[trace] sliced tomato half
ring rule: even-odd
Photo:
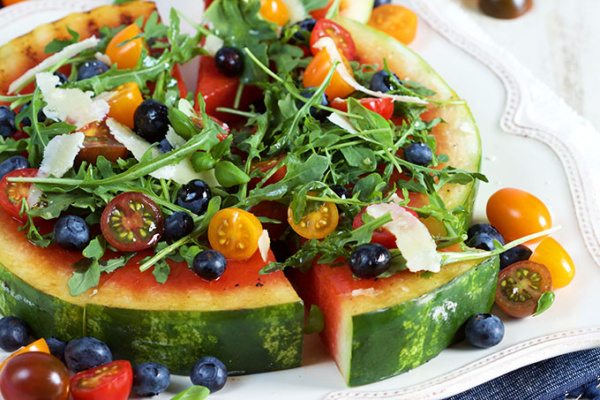
[[[120,251],[130,252],[143,250],[151,247],[159,241],[163,231],[163,215],[156,203],[144,194],[135,192],[119,194],[105,207],[100,220],[102,233],[107,242]]]
[[[313,46],[323,37],[330,37],[335,43],[337,47],[349,61],[355,60],[356,56],[356,47],[351,35],[348,31],[338,24],[328,19],[320,19],[316,24],[311,34],[310,41],[310,45],[312,54],[315,55],[321,50]]]
[[[374,231],[371,239],[372,243],[376,243],[381,245],[389,249],[397,248],[395,236],[391,232],[384,228],[379,228]],[[364,225],[363,216],[366,212],[366,208],[358,213],[355,217],[353,221],[353,229],[356,229],[363,225]],[[412,210],[405,208],[406,211],[410,213],[414,216],[418,218],[418,214]]]
[[[132,367],[129,361],[116,361],[88,370],[80,372],[70,378],[70,388],[73,400],[127,400],[132,389],[133,377]]]
[[[114,163],[119,158],[126,158],[129,152],[125,146],[115,140],[105,122],[94,122],[81,129],[85,136],[84,142],[84,146],[80,151],[77,157],[78,161],[85,161],[89,163],[95,163],[98,157],[102,156]]]
[[[262,176],[251,179],[249,186],[253,188],[262,180],[264,176],[271,174],[272,170],[279,165],[281,161],[285,158],[285,155],[281,155],[270,159],[266,159],[252,164],[251,169],[252,172],[256,171],[260,171]],[[287,173],[287,167],[284,165],[280,167],[265,181],[264,186],[274,184],[284,179]]]
[[[23,220],[23,217],[20,215],[23,201],[28,199],[31,187],[31,183],[13,182],[9,182],[9,178],[29,177],[29,178],[37,176],[38,169],[32,168],[27,168],[13,171],[5,175],[0,182],[0,205],[5,212],[16,219]]]
[[[552,277],[550,272],[544,265],[529,261],[520,261],[500,271],[496,293],[495,301],[497,306],[508,315],[517,318],[523,318],[534,314],[537,308],[537,303],[542,294],[552,290]]]
[[[360,104],[371,111],[375,112],[380,115],[386,119],[391,119],[394,113],[394,101],[390,98],[364,98],[359,100]],[[346,100],[337,98],[331,102],[331,107],[346,112],[348,111],[348,105]]]

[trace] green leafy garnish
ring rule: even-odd
[[[206,387],[200,386],[193,386],[176,395],[170,400],[205,400],[210,395],[210,391]]]
[[[553,304],[555,299],[555,295],[554,292],[548,291],[544,292],[538,300],[537,305],[535,312],[532,316],[537,316],[543,313],[549,309],[552,305]]]

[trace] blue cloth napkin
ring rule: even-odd
[[[576,399],[580,398],[585,399],[600,400],[600,391],[597,387],[600,376],[600,349],[592,349],[564,355],[522,368],[450,398],[446,400],[551,400]]]

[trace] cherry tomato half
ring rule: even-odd
[[[116,64],[119,69],[130,69],[136,67],[145,46],[144,39],[141,37],[142,31],[135,22],[125,28],[115,35],[109,43],[106,50],[106,55],[110,58],[112,62]]]
[[[118,87],[115,92],[111,97],[108,102],[110,106],[109,116],[132,129],[134,128],[134,114],[139,105],[144,101],[138,85],[134,82],[129,82]]]
[[[132,389],[133,375],[131,364],[127,361],[123,361],[119,360],[88,370],[80,372],[73,376],[70,381],[72,396],[74,400],[127,400]]]
[[[384,228],[377,228],[373,233],[371,240],[372,243],[377,243],[389,249],[393,249],[397,248],[396,241],[396,237],[390,232]],[[352,225],[353,229],[356,229],[363,225],[364,225],[363,216],[366,212],[366,208],[358,213],[355,217]],[[406,211],[410,213],[414,216],[418,218],[418,214],[411,209],[405,208]]]
[[[339,221],[339,213],[337,207],[334,203],[324,203],[317,209],[307,214],[297,223],[294,221],[292,209],[288,207],[288,222],[292,228],[297,234],[306,239],[322,239],[334,232],[338,225]]]
[[[16,356],[9,361],[7,363],[0,374],[0,389],[3,399],[8,400],[67,400],[69,395],[69,375],[68,371],[61,361],[49,354],[40,352],[28,352]]]
[[[102,156],[114,163],[119,158],[126,158],[130,151],[120,143],[116,141],[110,133],[109,129],[105,122],[93,122],[80,130],[85,135],[83,147],[77,156],[77,160],[84,161],[94,164],[99,156]]]
[[[500,271],[495,300],[496,304],[504,313],[515,318],[523,318],[531,315],[537,310],[537,302],[543,293],[552,290],[552,278],[550,272],[544,265],[529,261],[520,261]]]
[[[303,80],[303,84],[305,88],[313,87],[319,87],[326,79],[331,69],[334,65],[328,52],[325,48],[316,54],[305,70]],[[341,76],[338,71],[335,71],[324,93],[331,99],[338,98],[345,98],[355,91],[353,87],[346,82]],[[344,60],[345,68],[352,75],[352,70],[347,61],[348,60]]]
[[[50,350],[45,340],[43,339],[39,339],[26,346],[24,346],[9,355],[0,365],[0,372],[7,363],[7,362],[18,355],[30,352],[40,352],[50,354]]]
[[[561,288],[567,286],[573,279],[575,275],[575,265],[569,253],[555,239],[548,237],[541,241],[534,251],[529,260],[546,266],[552,276],[552,282],[555,289]]]
[[[8,178],[29,177],[36,177],[39,169],[31,168],[27,168],[13,171],[5,175],[0,182],[0,207],[11,216],[17,219],[21,220],[23,219],[20,214],[23,202],[28,198],[30,192],[31,184],[27,183],[9,182]]]
[[[262,176],[254,178],[249,183],[250,187],[255,187],[263,178],[263,176],[268,175],[285,157],[285,155],[280,155],[280,156],[253,163],[251,167],[252,172],[256,171],[260,171]],[[287,167],[284,165],[279,168],[265,181],[264,186],[270,185],[278,182],[282,180],[286,176],[287,172]]]
[[[334,40],[335,43],[340,52],[345,56],[347,60],[355,60],[356,56],[356,49],[355,44],[350,33],[345,29],[343,27],[332,21],[327,19],[321,19],[316,24],[311,34],[310,41],[311,51],[314,56],[321,50],[313,46],[322,38],[325,37],[329,37]]]
[[[284,1],[280,0],[261,0],[261,4],[260,13],[262,17],[266,20],[276,24],[276,25],[281,26],[285,25],[290,19],[290,15],[287,6]]]
[[[360,104],[371,111],[375,112],[380,115],[386,119],[391,119],[394,113],[394,103],[393,99],[389,98],[364,98],[359,100]],[[331,102],[331,107],[347,113],[348,109],[347,101],[337,98]]]
[[[506,240],[508,242],[548,229],[552,226],[552,220],[548,209],[543,202],[533,195],[522,190],[510,188],[506,188],[498,191],[491,196],[488,201],[486,211],[489,223],[496,227]],[[531,242],[537,242],[539,239]]]
[[[258,248],[258,240],[263,230],[262,224],[254,214],[238,208],[227,208],[219,211],[213,216],[209,224],[208,233],[208,238],[212,248],[222,253],[226,258],[234,260],[247,260],[255,253]]]
[[[414,12],[404,6],[388,4],[376,7],[373,11],[368,24],[373,27],[384,32],[405,44],[410,44],[414,39],[416,35],[418,23],[418,17]]]
[[[132,192],[119,194],[106,206],[101,216],[100,224],[102,233],[107,242],[118,250],[128,252],[144,250],[153,246],[159,241],[163,231],[163,215],[160,209],[152,200],[142,193]]]

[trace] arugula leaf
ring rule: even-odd
[[[206,387],[200,386],[193,386],[176,395],[170,400],[204,400],[208,398],[210,391]]]
[[[555,299],[555,295],[554,292],[548,291],[549,292],[544,292],[538,300],[537,306],[535,312],[532,316],[537,316],[543,313],[549,309],[552,305],[553,304]]]
[[[164,260],[160,260],[154,264],[153,272],[153,275],[158,283],[163,284],[166,282],[170,273],[170,267],[168,263]]]
[[[72,44],[79,42],[80,38],[79,33],[73,30],[69,27],[66,28],[71,38],[62,40],[60,39],[55,39],[48,43],[43,51],[48,54],[58,53],[66,47]]]

